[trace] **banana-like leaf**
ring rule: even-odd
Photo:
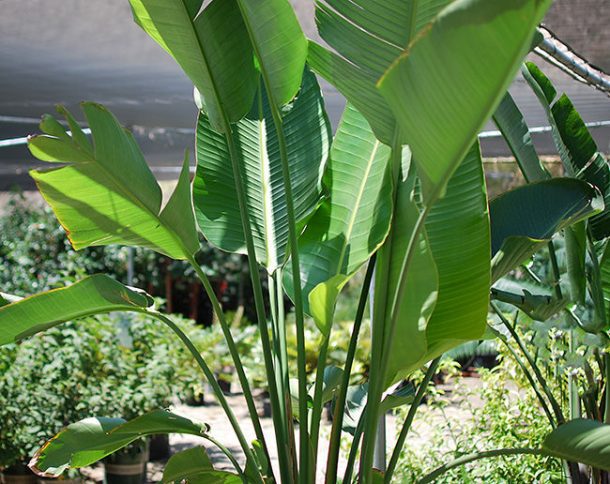
[[[52,290],[22,299],[18,299],[0,307],[0,345],[12,343],[64,322],[92,315],[117,311],[144,310],[153,304],[152,298],[144,293],[125,286],[105,275],[99,274],[87,277],[76,283],[66,287]]]
[[[395,119],[387,103],[376,88],[377,81],[417,34],[450,0],[317,0],[316,5],[316,21],[320,35],[336,53],[310,41],[308,62],[314,70],[336,87],[367,119],[377,138],[388,145],[392,144],[395,134]]]
[[[181,451],[171,456],[166,465],[163,474],[163,484],[179,483],[186,482],[190,484],[238,484],[243,481],[238,475],[227,472],[214,469],[212,462],[203,447],[199,446]]]
[[[537,25],[550,5],[550,0],[456,0],[443,9],[391,67],[379,82],[379,88],[395,115],[404,137],[404,142],[410,146],[422,182],[425,199],[430,204],[441,194],[449,179],[470,148],[478,132],[495,110],[529,48]]]
[[[565,248],[567,267],[567,272],[570,283],[570,291],[571,299],[581,305],[585,305],[586,287],[587,278],[586,271],[586,243],[587,239],[586,230],[586,223],[582,221],[564,229]]]
[[[588,221],[593,237],[597,240],[601,240],[610,235],[610,168],[603,155],[599,152],[597,146],[584,122],[568,97],[564,94],[556,100],[556,91],[551,82],[535,64],[529,62],[524,65],[522,72],[524,77],[534,91],[547,115],[551,128],[551,132],[565,170],[569,175],[585,181],[597,187],[603,195],[606,207],[604,211],[593,217]]]
[[[518,308],[531,318],[538,321],[545,321],[553,316],[566,307],[569,302],[567,299],[558,299],[550,294],[548,288],[541,286],[521,281],[518,282],[505,279],[501,279],[491,290],[491,299],[511,305]]]
[[[375,291],[374,310],[374,321],[389,321],[392,317],[395,321],[394,336],[389,340],[390,323],[384,325],[384,340],[389,341],[387,370],[384,389],[404,378],[424,356],[427,350],[427,326],[437,300],[439,279],[434,258],[424,229],[415,241],[413,253],[406,275],[406,284],[405,297],[399,301],[394,301],[394,296],[401,281],[401,268],[415,227],[420,216],[420,212],[414,199],[415,170],[409,170],[409,175],[406,180],[400,180],[397,188],[395,212],[392,222],[392,229],[386,242],[378,253],[377,267],[389,267],[387,275],[381,270],[377,271],[375,278],[375,287],[386,287],[384,291]],[[382,305],[385,305],[385,318],[380,317]],[[386,290],[390,298],[384,295]]]
[[[29,465],[36,474],[47,477],[57,477],[69,468],[81,468],[92,464],[128,445],[135,440],[150,435],[176,433],[203,436],[209,429],[209,425],[196,423],[185,418],[163,410],[155,410],[127,422],[123,419],[98,417],[88,418],[72,424],[67,427],[50,440],[37,451]]]
[[[362,266],[384,241],[388,233],[392,211],[392,191],[388,163],[390,148],[376,140],[366,120],[352,105],[348,104],[344,113],[333,142],[328,166],[324,178],[328,194],[315,214],[309,221],[305,230],[299,239],[299,250],[302,284],[306,312],[314,316],[317,325],[325,335],[329,331],[336,299],[339,291],[351,276]],[[284,285],[288,293],[293,295],[293,280],[289,264],[285,272]]]
[[[566,227],[599,213],[604,207],[602,196],[597,189],[587,183],[571,178],[558,178],[523,186],[505,193],[490,202],[490,209],[492,244],[492,282],[494,282],[524,261],[551,239],[554,233]]]
[[[237,0],[264,78],[271,93],[271,97],[278,107],[290,102],[299,89],[307,55],[307,41],[301,29],[293,8],[288,0]]]
[[[550,455],[569,461],[582,463],[603,470],[610,471],[610,425],[597,421],[585,419],[576,419],[560,426],[553,430],[545,439],[543,443],[543,450]]]
[[[521,112],[515,103],[511,95],[507,92],[493,115],[493,120],[502,134],[515,158],[525,178],[528,182],[533,182],[542,181],[551,177],[541,163],[533,145],[530,132]]]
[[[426,331],[428,348],[424,358],[413,369],[438,356],[447,350],[465,341],[481,338],[485,330],[489,299],[490,275],[490,226],[482,160],[479,143],[475,142],[449,182],[445,197],[434,204],[426,221],[426,229],[431,250],[438,270],[439,282],[438,298]],[[458,300],[460,309],[455,311]]]
[[[48,117],[42,120],[41,127],[46,134],[31,137],[27,143],[33,155],[44,161],[70,164],[46,170],[32,170],[31,174],[43,196],[52,208],[76,250],[92,246],[119,244],[146,247],[175,259],[187,259],[197,252],[199,245],[190,194],[188,156],[184,161],[177,186],[166,204],[162,208],[162,192],[131,133],[122,128],[114,116],[103,106],[93,103],[83,103],[82,107],[92,132],[93,146],[78,127],[73,125],[71,137],[59,123],[54,129]],[[68,112],[59,108],[68,120],[72,119]]]
[[[283,185],[282,168],[277,136],[265,93],[259,93],[258,99],[248,116],[233,126],[233,134],[240,157],[242,178],[246,189],[248,214],[252,229],[257,259],[271,274],[285,261],[289,236],[285,192]],[[247,253],[239,209],[235,201],[237,197],[229,150],[224,136],[212,129],[205,113],[200,113],[197,131],[197,174],[192,188],[198,225],[210,242],[222,249],[231,252]],[[302,221],[310,215],[319,203],[323,170],[328,156],[331,134],[319,87],[313,73],[305,72],[301,90],[295,100],[283,110],[283,124],[287,145],[294,205],[297,221]]]
[[[230,122],[235,122],[242,118],[250,109],[257,89],[259,76],[255,63],[253,50],[236,0],[214,0],[201,12],[203,0],[130,0],[135,21],[163,48],[173,57],[191,80],[203,98],[204,106],[216,129],[222,132],[224,128],[223,109]]]

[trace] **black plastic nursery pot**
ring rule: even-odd
[[[149,459],[149,450],[147,444],[141,444],[133,445],[110,456],[104,459],[105,476],[104,481],[105,484],[140,484],[146,482],[146,466]]]
[[[197,407],[206,405],[205,396],[203,391],[196,391],[191,388],[186,394],[184,401],[185,405]]]
[[[28,468],[26,464],[17,464],[3,470],[0,474],[0,483],[5,484],[37,484],[38,480],[37,476]]]
[[[63,478],[53,479],[39,478],[36,480],[37,484],[48,484],[52,482],[66,484],[80,484],[84,483],[81,477],[76,477],[78,478]]]
[[[159,435],[154,435],[150,438],[149,445],[149,460],[154,461],[163,460],[169,458],[171,453],[171,449],[168,434],[161,434]]]

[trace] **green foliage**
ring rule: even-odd
[[[186,395],[187,391],[198,383],[193,371],[194,365],[191,356],[167,328],[142,315],[128,315],[112,314],[75,323],[66,323],[27,340],[18,345],[8,345],[0,349],[0,467],[29,459],[38,446],[69,423],[94,415],[131,419],[150,410],[169,407],[175,395]],[[195,338],[201,330],[186,320],[178,320],[179,324]]]
[[[257,261],[271,273],[283,265],[287,256],[288,234],[286,195],[282,185],[281,157],[267,95],[263,92],[258,95],[250,113],[233,127],[233,138],[240,156],[240,168],[243,178],[249,186],[247,200],[248,216],[253,232]],[[197,220],[201,230],[209,242],[228,252],[247,253],[245,237],[238,204],[227,205],[227,199],[237,199],[235,175],[231,169],[231,150],[223,135],[213,129],[206,114],[202,112],[199,116],[197,130],[197,173],[193,186],[193,196]],[[294,201],[297,219],[301,221],[310,216],[317,206],[320,196],[322,174],[327,160],[330,141],[330,125],[325,112],[320,88],[314,75],[307,70],[297,98],[282,111],[287,145],[290,155],[291,176],[294,192],[299,194]]]
[[[44,198],[53,209],[58,219],[66,229],[69,238],[75,250],[93,246],[117,244],[145,247],[179,260],[190,259],[197,251],[199,245],[189,189],[189,163],[186,155],[178,182],[168,200],[162,204],[162,192],[131,133],[122,127],[114,116],[104,107],[94,103],[84,102],[82,108],[91,130],[93,145],[77,127],[71,135],[57,122],[50,128],[47,123],[50,117],[43,118],[40,127],[44,134],[30,137],[28,146],[33,155],[42,161],[65,164],[61,167],[44,170],[32,170],[31,174]],[[72,117],[62,106],[57,109],[68,121]]]
[[[23,194],[16,192],[9,200],[0,217],[0,232],[4,235],[0,241],[0,285],[2,292],[23,296],[63,286],[68,282],[75,281],[89,274],[102,273],[112,274],[119,282],[127,283],[128,248],[116,245],[88,248],[77,251],[71,246],[65,232],[49,207],[28,201]],[[175,293],[190,293],[190,285],[198,280],[193,268],[186,262],[173,260],[151,250],[137,247],[133,249],[133,286],[146,289],[149,294],[166,297],[164,281],[167,272],[175,279]],[[197,260],[209,275],[228,282],[228,287],[223,296],[223,302],[234,305],[238,297],[239,285],[244,277],[245,264],[241,255],[226,253],[208,244],[202,244]]]
[[[23,195],[15,193],[4,208],[0,221],[0,231],[3,235],[0,245],[0,284],[3,292],[24,296],[50,289],[66,281],[78,279],[90,273],[111,272],[122,280],[126,274],[126,250],[114,246],[106,248],[93,248],[85,251],[77,252],[71,247],[64,230],[57,221],[49,207],[26,202]]]
[[[425,405],[419,409],[413,429],[413,433],[402,454],[395,474],[397,482],[413,482],[433,469],[465,454],[498,448],[525,447],[539,448],[551,428],[542,415],[535,395],[503,347],[500,353],[500,365],[492,370],[481,369],[480,380],[463,379],[448,360],[442,366],[448,379],[442,387],[430,387]],[[562,466],[556,458],[525,455],[482,460],[447,472],[435,482],[444,483],[464,482],[469,483],[484,481],[495,484],[510,482],[560,482],[563,478]],[[401,410],[399,415],[405,416],[407,410]]]
[[[76,249],[116,243],[147,248],[189,264],[200,280],[212,304],[218,324],[201,332],[141,304],[130,290],[113,281],[116,291],[175,333],[196,360],[235,431],[247,463],[244,472],[253,482],[273,482],[267,447],[246,375],[267,384],[272,407],[281,482],[310,483],[316,473],[321,406],[334,393],[341,395],[331,436],[327,481],[337,481],[331,458],[340,445],[344,396],[356,387],[367,400],[366,417],[351,426],[363,439],[358,479],[367,484],[381,478],[372,468],[377,418],[392,406],[412,401],[412,389],[385,397],[383,391],[429,361],[436,359],[421,381],[425,390],[438,362],[435,357],[465,341],[483,338],[490,290],[491,256],[488,206],[477,134],[502,99],[551,0],[462,0],[318,1],[315,8],[320,34],[333,50],[310,43],[309,60],[315,70],[343,92],[360,114],[349,107],[345,120],[352,114],[358,122],[338,133],[326,185],[330,199],[323,201],[320,182],[329,140],[327,120],[315,80],[305,67],[307,43],[288,0],[130,0],[135,21],[174,58],[195,85],[200,117],[198,144],[198,172],[194,192],[199,218],[195,221],[187,155],[179,179],[166,202],[135,141],[106,108],[90,102],[82,105],[92,136],[92,144],[68,112],[61,108],[71,132],[50,116],[43,117],[40,135],[30,138],[29,148],[38,159],[63,166],[31,172]],[[141,414],[176,390],[170,386],[188,380],[181,375],[183,358],[155,332],[154,343],[138,345],[133,328],[114,315],[110,319],[121,328],[109,342],[97,335],[97,345],[126,357],[108,366],[92,365],[95,385],[76,385],[70,405],[76,405],[82,392],[87,406],[73,410],[106,414],[73,424],[40,452],[37,468],[56,475],[69,466],[88,465],[151,431],[201,433],[203,429],[163,412]],[[247,254],[260,332],[242,330],[235,340],[210,280],[194,257],[199,248],[198,229],[220,248]],[[486,444],[504,446],[521,439],[536,446],[548,428],[519,425],[538,411],[532,400],[510,398],[504,373],[497,371],[484,375],[490,405],[471,424]],[[116,309],[135,309],[126,304],[110,306],[88,298],[91,311],[66,297],[99,280],[88,278],[63,290],[0,307],[2,324],[14,326],[17,310],[25,308],[22,325],[36,330],[70,318]],[[369,287],[364,287],[355,322],[343,324],[335,314],[337,298],[347,280],[378,248],[370,340],[361,339],[355,354],[357,339],[349,328],[361,328]],[[250,444],[214,377],[227,378],[231,364],[236,368],[258,442]],[[295,303],[294,325],[287,325],[281,274],[289,257],[293,285],[285,284]],[[561,127],[578,125],[563,101],[553,112],[557,139],[566,136]],[[365,198],[380,202],[371,213],[358,217],[368,179],[373,173],[378,183]],[[499,466],[500,478],[537,480],[538,476]],[[257,262],[269,273],[269,322]],[[469,434],[449,451],[477,450],[481,442]],[[55,314],[40,311],[40,301],[63,299]],[[591,150],[565,138],[562,155]],[[290,376],[298,375],[298,412],[290,398]],[[532,152],[515,142],[512,147],[532,164]],[[303,280],[312,321],[304,322]],[[345,176],[358,155],[358,180]],[[298,457],[292,415],[300,420]],[[199,463],[213,474],[212,465],[200,454]],[[545,233],[547,238],[565,225],[555,224]],[[511,110],[497,120],[519,119]],[[601,296],[599,277],[590,283],[600,289],[591,298]],[[337,197],[355,188],[356,197]],[[407,462],[403,472],[420,471]],[[341,224],[345,208],[350,215],[347,224]],[[548,103],[555,95],[543,87]],[[262,354],[266,370],[257,372]],[[353,438],[354,457],[361,439]],[[7,375],[16,366],[3,363]],[[115,419],[139,415],[126,423]],[[317,381],[307,381],[315,368]],[[79,443],[86,433],[92,442]]]

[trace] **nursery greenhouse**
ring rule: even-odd
[[[601,0],[4,0],[0,1],[0,349],[0,483],[146,483],[365,484],[392,483],[610,483],[610,1]]]

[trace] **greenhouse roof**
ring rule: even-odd
[[[128,0],[83,1],[3,0],[0,21],[0,57],[3,67],[0,71],[0,147],[4,140],[20,138],[36,131],[36,121],[42,113],[53,111],[54,105],[60,103],[77,113],[80,100],[93,100],[107,105],[123,123],[133,129],[158,176],[174,177],[184,149],[192,145],[192,128],[196,117],[191,84],[171,58],[147,37],[132,20]],[[557,0],[545,21],[550,29],[578,52],[602,69],[610,70],[610,3],[605,0]],[[548,64],[544,69],[561,90],[569,95],[587,123],[610,121],[610,103],[607,95],[574,80]],[[10,184],[27,180],[26,171],[33,163],[23,144],[0,148],[0,189],[6,189]],[[511,90],[531,127],[544,127],[546,123],[543,112],[524,82],[518,77]],[[312,0],[294,0],[306,33],[316,38]],[[336,123],[341,113],[344,101],[334,89],[324,83],[326,103],[332,122]],[[510,155],[506,146],[498,138],[485,138],[484,149],[488,156]],[[592,129],[602,150],[609,151],[610,127]],[[542,134],[535,139],[542,152],[552,152],[550,136]],[[541,59],[534,57],[534,62],[543,63]]]

